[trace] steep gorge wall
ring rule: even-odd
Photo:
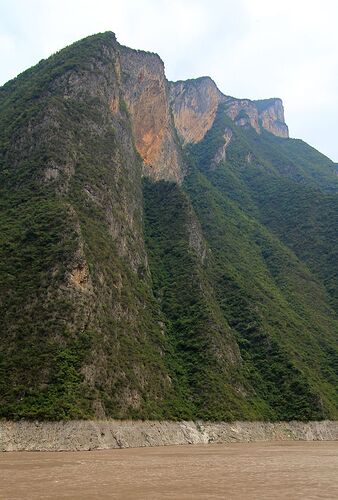
[[[284,111],[282,100],[278,98],[274,99],[268,99],[260,101],[254,101],[254,103],[257,108],[259,112],[259,118],[262,128],[268,131],[274,135],[280,137],[284,138],[288,138],[289,134],[288,127],[285,122]]]
[[[198,142],[202,140],[206,132],[211,128],[214,121],[219,103],[227,99],[218,89],[214,82],[208,77],[204,77],[194,80],[170,82],[170,102],[176,127],[178,132],[184,143]]]
[[[270,99],[259,101],[252,101],[248,99],[237,99],[225,95],[221,93],[211,78],[207,77],[202,77],[193,80],[170,82],[170,99],[175,125],[183,143],[195,143],[201,141],[213,124],[219,104],[224,103],[226,114],[240,127],[251,126],[259,135],[263,129],[279,137],[288,138],[288,128],[284,120],[284,111],[281,99]]]
[[[157,55],[120,47],[112,33],[88,38],[42,62],[0,90],[1,120],[0,182],[2,213],[0,232],[7,245],[0,245],[2,272],[0,368],[0,417],[56,420],[86,418],[196,418],[224,420],[243,419],[334,418],[335,407],[321,403],[326,388],[314,392],[304,383],[289,390],[290,372],[297,380],[300,372],[283,370],[285,383],[273,382],[276,392],[264,389],[275,373],[248,371],[248,342],[241,334],[266,332],[258,321],[259,295],[243,293],[269,274],[259,271],[259,281],[252,262],[258,262],[265,269],[262,254],[251,232],[258,225],[243,218],[241,213],[200,169],[180,187],[185,172],[174,122],[184,143],[197,142],[211,158],[202,155],[203,163],[217,174],[229,174],[228,169],[214,169],[231,151],[238,130],[227,114],[239,125],[262,132],[261,121],[270,131],[284,120],[278,100],[256,102],[232,99],[222,95],[210,78],[167,84],[163,64]],[[201,141],[208,130],[216,129],[218,110],[224,119],[217,145]],[[269,353],[271,342],[267,335],[258,354]],[[267,309],[278,317],[275,294]],[[289,369],[288,353],[281,358],[280,364]],[[223,182],[233,191],[236,186],[230,178]],[[266,296],[270,297],[273,283],[268,286]],[[285,391],[281,400],[279,386]],[[272,393],[272,403],[265,401]]]
[[[121,89],[130,117],[137,150],[144,161],[144,173],[155,180],[170,180],[180,183],[183,177],[183,165],[178,146],[175,140],[175,134],[169,104],[167,82],[164,71],[164,64],[158,55],[130,49],[119,45],[121,84]]]
[[[123,102],[120,55],[114,35],[110,33],[103,43],[87,41],[57,54],[34,69],[34,75],[24,74],[19,82],[12,82],[2,94],[2,123],[16,122],[15,131],[3,126],[0,137],[6,145],[0,152],[0,182],[3,192],[2,233],[8,242],[15,235],[17,246],[1,246],[0,257],[6,267],[2,275],[0,313],[2,319],[0,352],[1,372],[0,414],[27,417],[33,410],[38,418],[94,415],[101,418],[113,411],[123,415],[139,410],[148,398],[159,402],[166,396],[170,383],[161,355],[162,339],[152,306],[151,290],[143,232],[142,193],[142,161],[136,150],[128,112]]]

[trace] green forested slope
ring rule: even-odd
[[[114,118],[109,110],[107,87],[116,85],[116,79],[104,44],[100,35],[66,49],[4,86],[1,92],[0,221],[0,314],[1,320],[0,369],[0,413],[1,417],[59,419],[109,415],[120,416],[162,416],[168,382],[164,363],[159,353],[163,344],[145,265],[141,208],[142,204],[141,163],[135,151],[125,110]],[[77,86],[72,86],[72,78],[81,80],[80,94]],[[107,45],[112,44],[109,33],[105,38]],[[102,72],[102,64],[108,65],[108,72]]]
[[[119,95],[121,83],[115,37],[108,33],[80,41],[31,69],[0,89],[0,416],[6,418],[63,419],[105,417],[125,418],[286,419],[337,418],[337,366],[338,300],[337,239],[338,219],[336,166],[305,143],[237,127],[220,106],[213,126],[200,143],[183,147],[176,143],[185,162],[185,178],[182,184],[142,178],[142,161],[135,149],[131,117],[122,98],[117,111],[111,112],[112,95]],[[222,144],[225,127],[233,131],[224,162],[215,163],[214,158]]]
[[[257,390],[260,386],[257,376],[257,369],[265,398],[270,399],[273,409],[279,406],[284,418],[290,418],[293,411],[288,405],[299,404],[296,413],[302,411],[314,414],[319,392],[327,391],[335,412],[337,392],[337,309],[334,301],[336,290],[336,273],[337,195],[325,193],[328,180],[332,181],[329,191],[334,191],[335,179],[332,162],[299,141],[296,154],[301,157],[302,149],[304,154],[301,160],[294,156],[295,141],[275,138],[267,134],[262,138],[251,130],[239,130],[220,109],[214,125],[200,144],[187,148],[192,170],[186,184],[206,237],[219,261],[218,278],[222,277],[222,268],[226,270],[226,277],[218,288],[219,298],[225,306],[224,312],[230,324],[237,332],[242,355],[256,370],[256,380],[252,383]],[[233,133],[232,141],[227,152],[226,161],[216,167],[213,163],[213,156],[222,143],[224,127],[230,127]],[[311,151],[312,165],[303,177],[299,173]],[[289,165],[294,162],[294,169],[285,173],[283,154],[287,155]],[[310,387],[315,390],[311,397],[310,392],[304,396]],[[317,187],[313,187],[314,179],[319,179]],[[277,351],[271,357],[270,349]],[[306,379],[309,387],[302,386]]]

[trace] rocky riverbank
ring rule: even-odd
[[[279,441],[296,440],[303,441],[338,440],[338,421],[302,422],[279,422],[275,423],[261,422],[222,422],[218,423],[185,421],[179,422],[161,421],[125,421],[107,420],[103,421],[38,422],[18,421],[20,422],[4,421],[0,422],[0,451],[67,451],[104,449],[169,445],[264,441]]]

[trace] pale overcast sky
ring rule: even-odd
[[[74,41],[97,32],[114,31],[120,43],[135,48],[157,52],[164,61],[169,80],[184,79],[207,75],[213,78],[222,92],[229,95],[254,99],[280,96],[284,102],[286,118],[292,137],[302,138],[334,160],[338,162],[338,0],[200,0],[0,0],[0,85],[20,72]]]

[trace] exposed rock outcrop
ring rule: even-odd
[[[226,150],[230,143],[232,138],[233,134],[230,128],[225,128],[223,137],[224,141],[223,145],[219,148],[214,158],[214,162],[217,166],[218,164],[226,159]]]
[[[130,116],[135,140],[136,147],[144,162],[144,172],[155,180],[165,179],[180,182],[183,176],[182,164],[174,136],[174,128],[170,111],[166,77],[164,71],[164,65],[159,55],[135,50],[120,46],[121,82],[122,93]]]
[[[211,78],[207,77],[202,77],[195,80],[191,80],[174,82],[170,82],[170,99],[176,128],[184,143],[197,142],[203,139],[204,135],[211,127],[213,123],[219,103],[227,99],[219,90]]]
[[[267,441],[315,441],[338,440],[338,423],[334,421],[308,422],[279,422],[275,423],[263,422],[222,422],[218,423],[183,421],[179,422],[163,421],[127,421],[104,420],[100,421],[40,422],[0,422],[0,451],[72,451],[172,445]]]
[[[288,137],[288,128],[284,121],[284,111],[281,99],[270,99],[259,101],[254,101],[247,99],[237,99],[222,94],[210,77],[202,77],[193,80],[170,82],[170,101],[176,128],[184,144],[200,142],[211,127],[214,121],[219,104],[225,103],[225,112],[239,127],[251,126],[259,135],[263,129],[279,137]]]
[[[288,127],[285,122],[283,105],[281,99],[275,98],[277,99],[273,99],[261,101],[256,101],[255,104],[259,110],[259,117],[261,126],[266,130],[275,135],[279,137],[288,138],[289,136]]]
[[[252,101],[245,99],[240,100],[238,99],[231,99],[228,103],[226,110],[227,113],[234,122],[239,126],[243,127],[250,126],[259,134],[261,131],[259,120],[259,114],[257,108],[253,105]]]

